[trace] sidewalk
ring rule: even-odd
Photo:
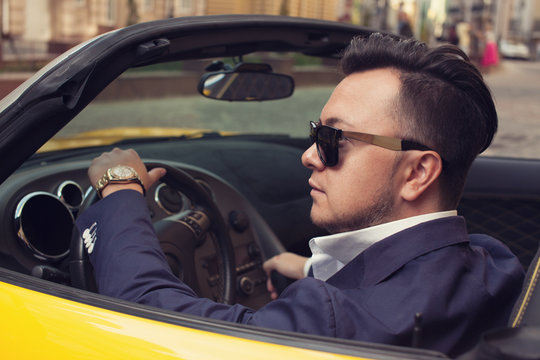
[[[540,158],[540,62],[536,62],[513,60],[503,60],[499,69],[485,75],[485,79],[493,94],[499,117],[499,130],[492,145],[485,153],[486,155],[534,158]]]

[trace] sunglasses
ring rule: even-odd
[[[419,150],[424,151],[433,151],[432,149],[424,145],[412,141],[377,135],[358,132],[346,131],[322,124],[320,122],[316,123],[310,121],[310,136],[311,144],[316,143],[318,155],[324,165],[330,167],[337,165],[339,158],[339,141],[345,139],[353,139],[395,151]]]

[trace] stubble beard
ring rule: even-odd
[[[384,223],[390,219],[394,208],[394,200],[390,191],[379,191],[378,200],[374,203],[356,213],[340,219],[336,219],[332,221],[313,221],[315,225],[320,227],[332,234],[362,229]]]
[[[403,156],[398,153],[394,161],[390,176],[385,183],[380,186],[377,190],[374,202],[352,214],[347,214],[341,218],[337,219],[331,219],[327,221],[324,220],[316,221],[311,214],[311,219],[314,224],[319,227],[325,229],[328,233],[333,234],[362,229],[381,224],[392,220],[394,213],[395,195],[392,190],[392,185],[397,172],[398,168]]]
[[[391,190],[393,181],[400,158],[396,158],[390,178],[377,189],[374,202],[352,214],[348,214],[339,219],[334,219],[317,221],[311,216],[312,221],[315,225],[324,229],[329,233],[333,234],[362,229],[381,224],[387,222],[392,219],[394,208],[394,195]]]

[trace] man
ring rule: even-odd
[[[523,271],[517,259],[498,241],[487,236],[467,234],[464,219],[457,216],[456,209],[469,167],[477,154],[489,146],[497,127],[497,117],[491,96],[480,75],[459,49],[449,46],[433,49],[413,40],[401,41],[376,33],[367,39],[355,38],[343,56],[341,66],[346,77],[336,88],[321,113],[319,122],[310,124],[313,144],[302,156],[302,163],[313,171],[309,181],[313,203],[311,214],[313,222],[334,234],[310,241],[314,256],[309,260],[287,252],[264,263],[266,272],[274,270],[298,279],[279,298],[270,282],[268,286],[274,300],[257,311],[238,305],[229,306],[198,298],[192,290],[172,275],[157,242],[141,193],[163,175],[163,169],[147,171],[135,152],[116,149],[95,159],[89,169],[89,180],[100,189],[103,199],[78,218],[77,225],[88,243],[100,293],[158,307],[225,320],[272,328],[390,344],[411,345],[415,322],[413,314],[421,313],[423,330],[420,346],[441,351],[454,356],[471,348],[484,330],[505,324],[521,286]],[[103,185],[99,180],[107,170],[119,165],[131,166],[139,175],[142,182]]]

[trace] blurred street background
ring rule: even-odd
[[[534,158],[540,158],[540,61],[535,62],[515,60],[504,60],[496,71],[485,74],[486,81],[492,91],[499,116],[499,130],[492,145],[484,154],[489,155]]]
[[[7,94],[50,60],[72,47],[99,34],[141,22],[173,17],[227,14],[264,14],[297,16],[345,22],[416,38],[433,45],[449,42],[460,46],[483,72],[495,98],[500,120],[499,132],[492,146],[485,153],[489,155],[513,156],[540,158],[540,64],[539,59],[540,29],[540,0],[0,0],[0,99]],[[335,82],[331,76],[319,84],[300,84],[295,93],[295,105],[289,112],[303,122],[316,118],[323,104],[308,103],[314,92],[328,96]],[[175,98],[170,119],[163,115],[163,125],[172,124],[173,116],[178,116],[178,107],[193,110],[196,100],[188,98],[185,104],[179,104]],[[87,129],[70,124],[62,133],[68,135]],[[109,115],[115,109],[113,104],[103,105],[103,112]],[[293,111],[298,108],[310,109],[310,113]],[[99,121],[93,121],[93,126],[100,126]],[[306,105],[298,106],[298,101]]]
[[[412,36],[430,44],[441,42],[449,42],[459,45],[474,59],[481,62],[487,45],[495,41],[501,53],[514,57],[534,59],[538,56],[538,41],[540,37],[540,0],[225,0],[0,0],[0,26],[1,32],[0,61],[4,68],[39,67],[42,63],[75,45],[102,33],[141,22],[174,17],[229,14],[262,14],[295,16],[345,22],[380,30]]]

